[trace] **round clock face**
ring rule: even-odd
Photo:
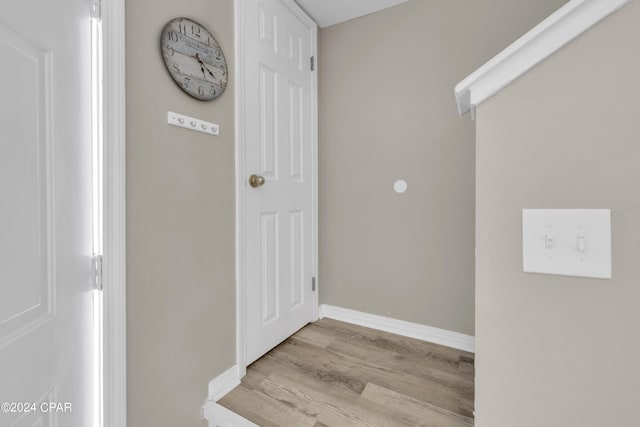
[[[206,101],[215,99],[224,92],[227,82],[227,66],[223,52],[212,34],[203,26],[188,18],[175,18],[167,23],[161,33],[161,47],[162,55],[165,65],[171,76],[178,86],[188,94],[197,99]]]

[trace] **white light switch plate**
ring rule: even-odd
[[[524,209],[522,213],[523,229],[523,272],[611,279],[611,214],[609,209]]]

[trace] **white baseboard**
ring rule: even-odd
[[[354,324],[429,342],[469,352],[475,353],[475,337],[460,333],[423,325],[377,315],[370,314],[349,309],[323,304],[319,308],[319,318],[325,317]]]
[[[208,423],[209,427],[259,427],[259,426],[213,401],[207,401],[203,408],[203,414]]]
[[[222,398],[234,388],[240,384],[240,379],[237,366],[234,365],[215,378],[210,381],[208,388],[209,400],[214,402]]]
[[[208,391],[209,396],[202,408],[202,415],[208,422],[210,427],[259,427],[257,425],[224,407],[216,403],[220,399],[240,384],[240,372],[237,366],[234,365],[209,382]]]

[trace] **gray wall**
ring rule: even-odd
[[[128,422],[130,427],[200,426],[200,408],[207,396],[207,382],[234,364],[235,328],[234,239],[234,153],[233,80],[222,96],[213,102],[201,102],[188,97],[173,82],[161,62],[159,39],[161,28],[171,18],[185,16],[196,20],[210,29],[222,47],[233,76],[233,0],[190,0],[186,2],[160,2],[149,0],[134,0],[126,4],[127,152],[127,263],[127,304]],[[215,137],[166,125],[167,110],[175,111],[218,123],[221,127],[221,136]]]
[[[636,1],[607,19],[478,108],[477,123],[477,208],[476,427],[566,427],[639,426],[637,407],[640,400],[640,371],[638,367],[640,311],[640,271],[639,267],[640,221],[640,128],[638,121],[640,90],[640,55],[637,48],[640,37],[640,2]],[[525,208],[612,208],[613,280],[602,280],[522,273],[521,209]]]
[[[474,124],[458,116],[452,92],[456,83],[562,5],[565,0],[441,0],[431,1],[415,0],[401,6],[321,30],[319,37],[319,188],[320,290],[321,302],[474,335]],[[409,190],[403,195],[394,194],[392,187],[396,179],[407,179]]]

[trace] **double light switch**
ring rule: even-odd
[[[571,209],[524,209],[522,213],[523,253],[523,272],[572,276],[602,278],[607,279],[611,278],[611,215],[610,210],[600,209],[575,210]]]

